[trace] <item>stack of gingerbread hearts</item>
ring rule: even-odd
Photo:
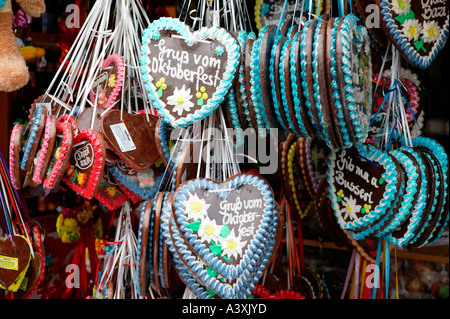
[[[408,245],[421,246],[435,241],[440,235],[447,222],[448,216],[448,157],[442,145],[432,139],[424,137],[417,137],[412,140],[412,146],[401,146],[389,151],[384,151],[371,144],[362,144],[348,150],[332,150],[328,168],[329,195],[334,213],[341,228],[347,231],[356,240],[375,237],[387,239],[396,246],[404,246]]]

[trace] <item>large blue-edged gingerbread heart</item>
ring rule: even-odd
[[[240,59],[240,48],[237,39],[225,29],[217,27],[203,28],[194,32],[185,24],[177,19],[163,17],[153,22],[145,31],[142,39],[141,56],[140,62],[146,89],[149,97],[161,117],[168,123],[174,127],[184,127],[204,118],[213,112],[225,98],[233,84]]]
[[[235,296],[260,274],[267,264],[274,245],[278,218],[276,206],[271,188],[263,178],[248,174],[238,174],[221,184],[209,179],[200,179],[190,180],[180,185],[174,195],[173,205],[174,233],[180,232],[181,238],[175,240],[178,244],[177,249],[189,267],[200,281],[210,288],[226,298]],[[205,264],[226,281],[221,283],[220,278],[208,276]]]
[[[394,213],[393,207],[397,204],[399,188],[402,182],[401,168],[388,153],[384,152],[369,144],[360,144],[356,147],[339,150],[332,150],[328,165],[329,196],[334,213],[341,228],[347,230],[353,238],[358,240],[379,232],[381,227],[387,223]]]
[[[376,0],[381,10],[381,25],[387,35],[400,52],[410,63],[419,68],[424,69],[428,68],[445,44],[449,34],[449,1],[443,0]]]

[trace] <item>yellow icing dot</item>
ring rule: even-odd
[[[197,213],[201,211],[202,209],[202,203],[198,202],[195,202],[190,205],[191,212],[192,211],[193,211]]]
[[[202,94],[201,92],[197,92],[196,94],[196,98],[199,98],[197,99],[201,98]]]
[[[237,243],[232,239],[230,240],[228,240],[227,243],[227,247],[231,250],[233,250],[237,248]]]
[[[209,224],[205,227],[205,233],[210,236],[213,234],[214,234],[215,230],[215,227],[213,225]]]
[[[207,93],[203,93],[202,98],[204,99],[208,99],[208,94]]]
[[[427,32],[429,37],[434,37],[436,34],[436,29],[434,28],[430,28]]]
[[[177,99],[177,103],[179,104],[183,104],[184,101],[182,97],[178,97]]]
[[[206,90],[206,89],[203,85],[200,89],[200,90],[203,94]]]
[[[163,90],[167,89],[167,84],[163,83],[161,86]]]

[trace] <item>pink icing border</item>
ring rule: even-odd
[[[115,63],[117,67],[117,75],[116,84],[113,90],[108,98],[106,107],[104,108],[108,109],[115,101],[119,93],[122,88],[123,80],[124,69],[124,65],[122,57],[118,54],[111,54],[107,59],[103,61],[102,65],[102,69],[108,67],[111,63]],[[96,102],[94,93],[90,90],[89,95],[92,103],[95,105]]]
[[[75,136],[77,135],[79,130],[77,121],[76,120],[74,117],[68,114],[64,114],[57,119],[57,122],[61,123],[68,122],[71,124],[73,129],[74,135]]]
[[[22,124],[17,124],[13,127],[12,132],[10,137],[9,150],[9,169],[10,177],[12,184],[15,189],[20,189],[20,186],[17,185],[15,181],[15,173],[14,175],[16,163],[18,165],[20,164],[14,160],[14,151],[15,147],[14,138],[18,131],[19,127]]]
[[[73,128],[70,122],[57,122],[57,134],[63,134],[63,139],[61,147],[60,155],[53,167],[51,171],[50,176],[44,179],[43,187],[47,189],[52,189],[57,186],[55,185],[57,181],[58,175],[63,168],[63,164],[66,156],[70,156],[72,151],[73,139]]]
[[[44,160],[46,156],[49,146],[50,135],[52,120],[52,116],[48,115],[46,120],[44,137],[41,143],[41,147],[37,161],[35,165],[35,169],[33,175],[33,179],[37,184],[41,184],[42,183],[42,179],[40,177]]]
[[[105,163],[106,149],[102,146],[105,144],[101,142],[102,136],[98,133],[90,129],[85,129],[80,132],[74,139],[74,144],[78,144],[80,142],[84,139],[87,139],[92,146],[94,151],[94,162],[89,178],[86,182],[87,187],[82,187],[71,181],[68,177],[64,176],[63,179],[66,184],[73,190],[80,195],[88,199],[92,199],[95,194],[104,172],[103,170]]]

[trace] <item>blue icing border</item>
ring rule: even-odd
[[[236,101],[236,96],[233,87],[228,94],[227,97],[227,104],[229,112],[231,117],[231,121],[235,131],[236,137],[236,146],[239,146],[243,144],[243,130],[240,123],[239,118]]]
[[[439,211],[440,216],[433,230],[429,235],[427,239],[421,246],[427,245],[434,236],[434,231],[442,225],[439,223],[445,223],[448,219],[448,215],[445,221],[441,221],[442,217],[442,212],[445,208],[446,201],[449,199],[447,198],[448,192],[448,185],[447,181],[448,177],[448,156],[445,151],[445,150],[439,143],[432,139],[425,137],[419,136],[412,140],[413,147],[422,147],[428,149],[437,159],[441,167],[444,180],[439,181],[440,183],[444,183],[444,189],[443,200],[440,213]],[[429,157],[432,162],[435,160],[425,152],[423,153]],[[439,186],[436,181],[436,192],[440,191],[439,190]],[[436,196],[434,205],[431,211],[434,212],[434,206],[437,200],[437,196]],[[440,179],[439,174],[436,174],[436,178]],[[433,164],[434,166],[437,164]],[[434,169],[437,170],[437,168]]]
[[[272,192],[267,184],[263,180],[256,176],[250,175],[239,175],[231,179],[221,185],[216,183],[211,180],[203,179],[190,180],[178,188],[175,194],[174,205],[174,213],[180,225],[180,229],[190,244],[206,262],[215,270],[231,280],[236,279],[245,269],[254,255],[256,250],[264,239],[268,232],[268,226],[273,218],[277,219],[274,213],[275,206]],[[258,189],[263,196],[264,206],[262,219],[254,238],[247,246],[246,250],[239,265],[235,266],[225,264],[199,241],[193,231],[185,225],[186,217],[184,213],[182,201],[192,192],[199,189],[210,190],[217,190],[224,189],[226,190],[217,192],[218,196],[225,198],[229,192],[225,189],[235,189],[236,186],[245,185],[252,185]]]
[[[37,134],[39,130],[42,113],[44,107],[42,103],[36,103],[36,105],[35,109],[33,113],[33,122],[32,120],[29,136],[27,140],[27,144],[25,145],[23,155],[20,164],[20,168],[25,171],[26,169],[26,164],[30,155],[31,149],[32,148],[37,137]]]
[[[308,116],[312,123],[313,127],[316,132],[318,131],[318,124],[315,120],[312,113],[312,107],[309,94],[307,77],[306,70],[307,62],[306,58],[307,54],[306,49],[306,45],[309,43],[306,40],[309,29],[311,27],[311,23],[315,22],[314,23],[313,38],[315,33],[317,25],[317,20],[308,20],[304,25],[301,34],[300,48],[301,52],[300,54],[301,66],[302,90],[304,97],[305,104],[307,111]],[[312,47],[311,49],[311,55],[312,53]]]
[[[339,82],[337,74],[338,71],[336,66],[337,62],[336,49],[336,44],[337,34],[339,23],[342,18],[336,18],[333,25],[331,40],[331,47],[330,51],[332,56],[331,63],[331,68],[330,73],[332,77],[332,81],[330,85],[333,91],[333,97],[335,100],[334,106],[337,110],[337,116],[339,120],[339,128],[342,135],[343,141],[343,147],[346,148],[350,147],[353,144],[350,137],[345,120],[344,115],[343,107],[341,99],[341,92],[339,86]]]
[[[411,216],[406,218],[410,218],[405,222],[408,222],[407,229],[406,233],[400,238],[397,238],[392,235],[392,233],[387,235],[386,238],[389,242],[395,245],[400,247],[409,244],[414,237],[414,233],[418,226],[422,216],[424,210],[426,206],[427,182],[425,172],[425,168],[423,163],[419,155],[411,148],[401,147],[400,150],[405,152],[409,152],[418,162],[419,166],[417,168],[420,174],[421,181],[421,185],[417,199],[412,208]]]
[[[284,64],[284,59],[288,56],[287,51],[291,41],[289,38],[283,45],[281,51],[280,55],[279,68],[279,73],[281,88],[282,105],[283,105],[286,118],[289,125],[289,132],[293,132],[297,135],[299,134],[296,130],[293,124],[293,120],[290,115],[288,103],[286,95],[290,93],[291,92],[287,92],[285,84],[285,79],[288,75],[285,74],[285,71],[283,66]]]
[[[355,100],[352,76],[353,76],[351,58],[351,44],[353,40],[352,32],[354,33],[359,37],[358,41],[363,44],[368,44],[370,40],[369,41],[367,30],[364,26],[358,26],[354,15],[348,15],[342,20],[341,28],[339,32],[341,36],[342,54],[342,70],[344,75],[345,87],[345,94],[346,106],[349,112],[349,119],[346,123],[353,126],[355,133],[356,143],[364,143],[368,134],[370,114],[362,114],[356,109]],[[372,72],[370,52],[370,46],[368,47],[369,67],[368,66],[369,73],[368,77],[372,82]],[[371,112],[372,106],[372,84],[370,87],[368,106],[366,111]],[[360,114],[363,115],[361,118]]]
[[[320,29],[323,23],[321,19],[317,21],[315,30],[313,38],[312,61],[313,72],[312,77],[313,77],[314,99],[316,103],[312,106],[316,111],[318,115],[319,123],[316,123],[318,128],[317,132],[319,137],[323,139],[330,148],[333,148],[330,139],[327,134],[325,127],[324,117],[322,113],[322,98],[327,98],[321,96],[319,90],[318,59],[317,61],[318,49],[318,42],[324,40],[319,39]]]
[[[274,42],[271,52],[269,71],[269,76],[271,85],[272,97],[274,107],[276,116],[279,120],[280,125],[284,130],[289,131],[289,129],[285,126],[284,122],[281,118],[280,108],[280,104],[276,93],[275,80],[274,68],[275,60],[275,55],[276,51],[275,49],[280,41],[284,38],[286,38],[282,35],[278,35]]]
[[[374,146],[369,144],[358,144],[357,147],[358,153],[363,157],[382,166],[385,170],[387,183],[385,191],[379,205],[363,217],[351,222],[345,222],[341,217],[341,213],[338,206],[337,207],[336,189],[333,184],[334,174],[334,162],[337,150],[333,150],[331,151],[328,163],[327,178],[329,185],[329,194],[331,201],[331,205],[340,227],[346,230],[355,231],[357,232],[379,221],[380,217],[388,213],[386,210],[390,210],[396,199],[397,191],[396,187],[398,183],[398,176],[395,164],[388,154],[378,149]]]
[[[213,27],[208,28],[204,27],[197,31],[192,32],[188,26],[179,20],[174,18],[163,17],[152,22],[147,28],[142,36],[141,55],[139,60],[141,64],[141,71],[145,88],[147,92],[149,100],[153,101],[153,105],[157,110],[159,115],[168,123],[174,127],[185,127],[208,116],[224,101],[225,97],[232,85],[234,78],[240,59],[239,43],[235,37],[223,28]],[[187,39],[186,42],[189,46],[196,43],[194,36],[202,39],[213,36],[225,46],[228,54],[228,61],[220,85],[208,100],[207,104],[201,109],[182,117],[175,119],[165,107],[165,103],[158,97],[156,88],[152,82],[153,78],[149,72],[148,65],[150,62],[147,56],[150,52],[148,46],[151,41],[158,40],[160,37],[154,37],[155,32],[159,33],[162,29],[175,31],[182,37]]]
[[[140,187],[135,183],[129,180],[120,170],[117,166],[117,164],[115,164],[109,167],[110,171],[117,180],[131,191],[139,196],[144,200],[154,196],[158,191],[160,186],[166,182],[169,177],[169,173],[166,168],[163,174],[160,175],[155,181],[155,186],[154,186],[147,190]]]
[[[306,128],[304,122],[301,111],[301,104],[302,94],[300,88],[297,84],[297,79],[296,72],[297,62],[298,62],[295,58],[298,49],[299,51],[301,46],[292,45],[297,42],[299,37],[301,38],[301,32],[296,32],[293,38],[291,43],[289,56],[291,84],[296,120],[298,124],[301,131],[299,137],[310,137]],[[301,67],[300,63],[298,66]]]
[[[414,196],[418,190],[417,189],[417,180],[419,176],[420,171],[419,167],[415,166],[413,161],[405,154],[402,151],[396,150],[390,152],[395,158],[401,166],[406,176],[406,183],[405,188],[401,197],[401,203],[398,211],[395,216],[387,226],[379,233],[379,237],[389,233],[396,229],[405,219],[410,213],[413,206]]]

